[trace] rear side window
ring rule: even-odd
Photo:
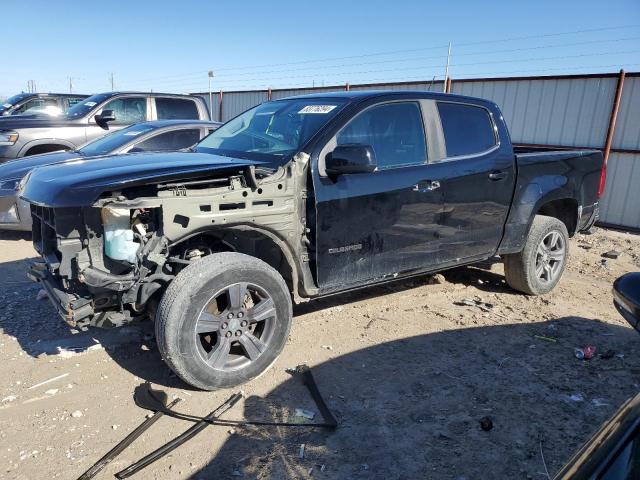
[[[199,117],[198,110],[195,102],[187,99],[171,98],[155,98],[156,103],[157,117],[159,119],[198,119]]]
[[[427,159],[425,133],[423,126],[421,110],[418,104],[413,102],[392,103],[371,107],[358,115],[340,131],[336,138],[337,145],[354,144],[368,145],[372,147],[375,153],[379,168],[388,168],[425,163]]]
[[[437,102],[438,109],[442,125],[446,145],[447,157],[451,157],[477,154],[488,150],[496,145],[496,138],[491,117],[486,109],[470,105],[447,102]]]
[[[190,147],[196,144],[200,139],[200,129],[183,129],[179,130],[162,133],[136,144],[134,147],[136,151],[172,151]]]

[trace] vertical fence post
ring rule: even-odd
[[[219,95],[219,110],[218,119],[221,123],[223,120],[223,90],[220,90]]]
[[[269,87],[267,91],[267,100],[270,101],[271,101],[272,97],[272,89]]]
[[[445,93],[451,93],[452,87],[452,81],[451,77],[447,77],[445,81]]]
[[[345,90],[348,91],[350,91],[350,84],[347,82],[345,86]]]
[[[625,78],[625,71],[621,68],[619,75],[614,99],[611,112],[603,154],[604,160],[604,167],[606,167],[610,152],[615,131],[617,117],[619,109]]]

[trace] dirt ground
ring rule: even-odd
[[[640,339],[612,307],[611,284],[619,274],[640,269],[640,236],[597,228],[593,235],[579,235],[571,241],[571,262],[555,292],[542,297],[527,297],[510,290],[503,281],[501,264],[457,268],[438,276],[400,282],[297,306],[289,342],[280,358],[266,374],[242,387],[245,398],[224,417],[230,419],[295,419],[295,407],[318,412],[307,391],[284,370],[306,362],[311,368],[322,393],[341,424],[335,432],[303,428],[210,426],[196,438],[138,474],[136,478],[210,478],[443,479],[546,478],[553,475],[623,401],[638,391],[640,376]],[[15,479],[76,478],[144,419],[147,413],[133,404],[133,388],[146,380],[182,399],[180,410],[205,416],[233,392],[206,393],[192,390],[176,378],[160,360],[148,323],[109,331],[75,332],[61,322],[47,300],[37,300],[38,286],[25,279],[26,268],[35,254],[27,237],[3,233],[0,246],[0,477]],[[188,423],[164,417],[98,476],[106,479],[186,429]],[[596,345],[598,354],[612,350],[613,358],[575,359],[574,347]],[[623,253],[618,259],[603,262],[602,253],[614,249]],[[483,432],[479,420],[489,416],[494,428]]]

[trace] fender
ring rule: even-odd
[[[31,148],[42,145],[60,145],[68,149],[75,149],[77,146],[69,141],[67,140],[55,138],[44,138],[30,141],[23,145],[18,153],[18,157],[24,157],[25,155]]]

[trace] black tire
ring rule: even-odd
[[[165,362],[179,377],[192,386],[205,390],[211,390],[234,387],[256,377],[268,369],[282,351],[287,340],[292,318],[291,296],[284,280],[278,272],[263,261],[247,255],[225,251],[207,256],[183,269],[168,287],[158,307],[155,319],[155,330],[159,350]],[[257,323],[252,322],[261,315],[256,307],[267,305],[261,311],[270,316]],[[222,357],[227,344],[230,350],[226,362]],[[203,326],[211,326],[205,332],[217,327],[212,333],[202,333]],[[232,303],[243,306],[234,309]],[[243,286],[247,292],[240,295]]]
[[[550,292],[556,285],[560,279],[568,261],[569,251],[569,237],[565,224],[556,218],[541,215],[537,215],[532,222],[523,250],[518,253],[503,256],[506,281],[514,289],[530,295],[540,295]],[[553,245],[563,245],[562,250],[547,247],[557,234],[557,241]]]

